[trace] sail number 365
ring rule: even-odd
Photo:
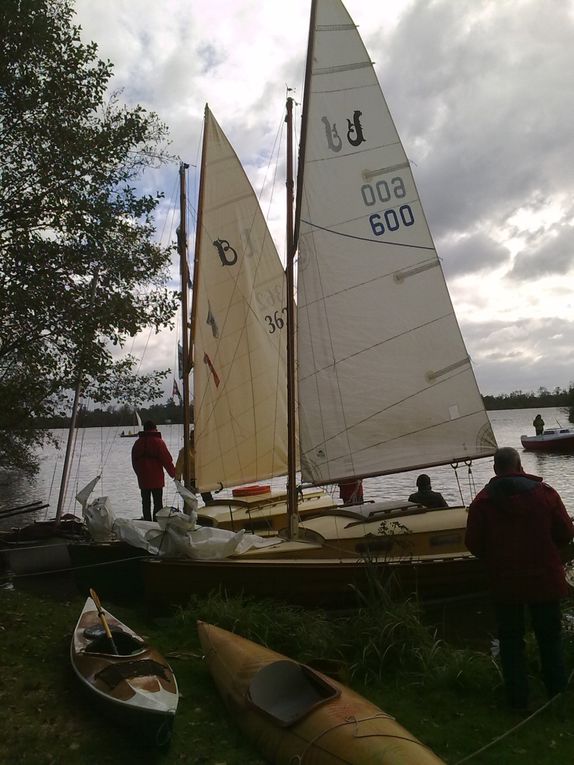
[[[415,221],[412,209],[409,204],[402,204],[398,208],[392,207],[380,213],[375,213],[368,217],[373,233],[377,236],[396,231],[403,226],[407,227],[413,225]],[[388,181],[380,180],[373,184],[364,184],[361,188],[361,193],[364,204],[370,206],[381,203],[386,203],[394,199],[401,199],[405,197],[406,191],[403,180],[399,175]]]

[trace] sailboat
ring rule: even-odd
[[[492,456],[497,444],[485,411],[409,164],[361,37],[341,0],[312,0],[297,189],[297,210],[293,232],[288,220],[287,298],[285,307],[272,303],[265,315],[273,321],[286,315],[288,335],[287,380],[297,368],[297,396],[293,382],[288,395],[288,542],[224,561],[145,561],[142,567],[149,597],[185,595],[217,583],[253,594],[287,594],[292,600],[339,601],[344,588],[362,585],[366,570],[365,554],[380,553],[386,559],[376,563],[381,574],[398,573],[407,587],[427,595],[467,593],[484,582],[480,565],[463,547],[465,509],[427,512],[407,507],[401,518],[412,538],[422,533],[431,549],[394,551],[386,533],[380,534],[381,521],[393,516],[392,507],[369,507],[350,518],[348,511],[322,512],[312,521],[299,518],[294,478],[297,466],[295,404],[298,410],[298,436],[302,480],[316,486]],[[224,469],[209,449],[232,443],[222,431],[209,431],[209,421],[217,423],[217,411],[196,401],[197,484],[201,491],[214,487]],[[216,217],[209,220],[208,237],[218,251],[219,284],[235,265],[246,261],[249,240],[220,235]],[[202,185],[208,184],[212,195],[229,181],[224,171],[210,165],[210,115],[206,112]],[[204,375],[215,397],[225,373],[208,350],[194,360],[197,383]],[[193,324],[214,336],[224,319],[210,300],[194,314]],[[295,363],[295,303],[290,284],[296,245],[298,249],[297,354]],[[458,548],[432,547],[432,535],[447,536],[457,528]],[[201,215],[219,210],[216,196],[209,197],[209,211],[200,195],[198,233],[206,230]],[[351,546],[344,552],[336,544],[335,533],[351,529]],[[205,263],[197,260],[202,241],[196,248],[196,281]],[[231,410],[241,412],[241,398]],[[210,456],[202,459],[202,443]],[[288,119],[293,102],[287,99]]]
[[[134,414],[136,429],[135,431],[130,430],[127,432],[121,431],[120,437],[136,438],[141,430],[143,429],[143,425],[139,413],[134,409]]]

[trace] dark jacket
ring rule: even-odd
[[[521,473],[494,477],[469,505],[465,542],[468,548],[475,556],[485,561],[494,598],[500,602],[512,603],[525,602],[541,602],[559,599],[568,593],[560,551],[574,536],[574,526],[557,492],[536,476]]]
[[[139,489],[155,489],[164,487],[164,468],[173,479],[175,475],[175,468],[169,451],[158,430],[140,431],[137,439],[132,448],[132,465],[138,479]]]
[[[419,490],[409,496],[408,501],[422,505],[428,508],[444,508],[448,507],[447,503],[441,494],[430,489]]]

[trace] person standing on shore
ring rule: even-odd
[[[132,465],[137,477],[142,499],[143,520],[152,521],[151,502],[153,497],[153,520],[155,521],[157,512],[163,507],[164,468],[171,478],[175,478],[175,469],[171,455],[154,422],[148,420],[144,424],[132,448]]]
[[[561,638],[561,599],[569,593],[560,552],[574,537],[574,526],[558,493],[538,477],[524,473],[518,452],[509,446],[497,450],[494,456],[494,478],[480,491],[469,507],[465,541],[470,552],[485,562],[495,609],[503,677],[509,706],[525,712],[528,707],[528,675],[525,654],[525,612],[529,611],[538,647],[544,684],[550,698],[566,689],[568,679],[564,662]]]

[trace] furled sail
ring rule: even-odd
[[[203,491],[223,486],[233,486],[285,474],[287,470],[285,299],[286,295],[284,271],[255,194],[232,147],[208,108],[206,107],[194,278],[193,339],[194,381],[195,459],[196,485]]]
[[[376,77],[372,63],[352,20],[340,0],[314,0],[311,18],[298,189],[298,368],[299,422],[303,479],[317,483],[334,482],[344,477],[377,475],[490,455],[497,446],[477,386],[407,158]]]

